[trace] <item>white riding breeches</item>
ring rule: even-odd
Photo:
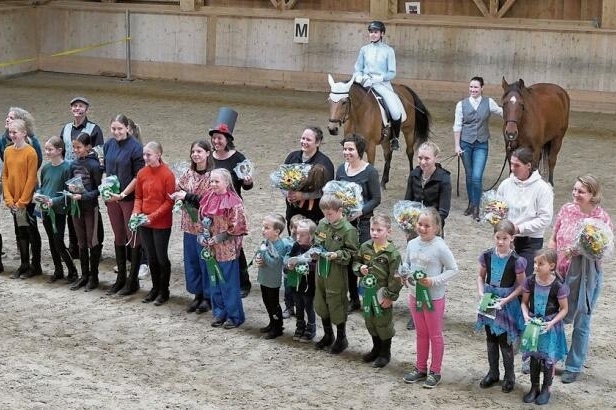
[[[384,82],[373,84],[372,87],[373,89],[382,96],[387,107],[393,120],[397,120],[401,119],[404,109],[401,101],[399,97],[393,90],[391,83],[387,81],[388,82]]]

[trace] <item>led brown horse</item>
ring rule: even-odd
[[[329,97],[329,116],[328,129],[331,135],[338,135],[339,127],[344,126],[345,134],[354,133],[363,135],[367,141],[366,155],[369,162],[374,165],[376,149],[378,145],[382,146],[385,162],[380,185],[385,189],[389,176],[392,154],[389,135],[384,135],[391,131],[387,128],[383,131],[383,121],[379,105],[373,93],[352,81],[335,83],[330,74],[328,78],[331,89]],[[401,126],[401,130],[404,135],[406,143],[406,149],[410,170],[412,170],[415,145],[427,141],[430,130],[430,115],[424,105],[415,92],[408,87],[400,84],[393,85],[395,91],[402,101],[407,117]]]
[[[522,146],[530,147],[534,154],[534,166],[539,167],[540,159],[545,166],[546,160],[548,167],[548,180],[553,186],[553,175],[556,162],[568,125],[570,105],[570,100],[566,91],[558,85],[547,83],[538,83],[526,88],[523,79],[509,85],[503,76],[502,82],[503,94],[502,100],[504,124],[503,129],[508,159],[513,150]],[[540,169],[542,176],[546,179],[546,169]]]

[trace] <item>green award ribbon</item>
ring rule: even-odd
[[[220,267],[210,249],[203,247],[200,253],[201,258],[205,260],[210,279],[211,286],[215,286],[217,282],[224,284],[225,280]]]
[[[498,298],[497,296],[491,293],[487,292],[485,292],[480,302],[479,308],[481,312],[486,312],[487,309],[492,308],[496,302]]]
[[[329,276],[331,265],[331,264],[330,260],[323,255],[319,255],[317,268],[318,274],[321,278],[325,279]]]
[[[433,304],[429,290],[426,286],[420,284],[419,281],[420,279],[427,278],[427,274],[421,270],[417,270],[412,273],[413,278],[415,281],[415,286],[416,310],[421,311],[424,306],[430,311],[434,310]]]
[[[542,319],[538,318],[532,318],[527,324],[522,336],[521,343],[521,347],[523,351],[532,352],[536,352],[538,348],[539,341],[539,337],[544,327],[544,323]]]
[[[139,226],[144,225],[147,221],[147,217],[145,214],[141,213],[140,214],[136,214],[131,216],[129,220],[128,226],[131,231],[135,232]]]
[[[77,200],[73,199],[71,199],[70,212],[71,216],[73,216],[79,218],[80,216],[80,210],[79,205]]]
[[[40,206],[42,211],[47,213],[49,217],[52,224],[53,233],[57,235],[56,219],[55,210],[54,212],[53,207],[51,207],[46,203],[41,203]]]
[[[368,317],[372,316],[381,317],[383,313],[380,305],[378,301],[377,292],[377,280],[374,274],[369,273],[362,278],[361,284],[364,288],[363,302],[363,306],[362,306],[364,317]]]
[[[197,209],[193,206],[185,202],[183,202],[183,207],[189,216],[192,222],[195,223],[198,221]]]

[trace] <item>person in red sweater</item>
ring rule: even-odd
[[[169,287],[171,264],[168,255],[168,248],[172,224],[172,212],[173,202],[170,196],[175,192],[175,176],[169,168],[162,160],[163,149],[160,143],[152,141],[146,144],[143,149],[143,158],[146,166],[138,172],[135,190],[135,199],[133,211],[133,215],[144,214],[147,218],[147,222],[139,227],[139,234],[147,253],[152,283],[152,289],[143,300],[144,304],[154,301],[154,305],[160,306],[169,300]]]

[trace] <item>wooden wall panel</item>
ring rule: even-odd
[[[36,27],[37,14],[32,8],[16,7],[11,7],[7,8],[0,8],[0,63],[7,63],[25,59],[34,58],[38,57],[37,42],[37,32],[31,28]],[[36,70],[38,65],[37,60],[30,62],[0,66],[0,76],[17,74]]]
[[[299,0],[293,9],[300,10],[322,10],[335,11],[358,12],[366,12],[369,10],[370,0]],[[258,8],[275,9],[270,0],[207,0],[205,4],[209,6],[236,7],[253,8]]]

